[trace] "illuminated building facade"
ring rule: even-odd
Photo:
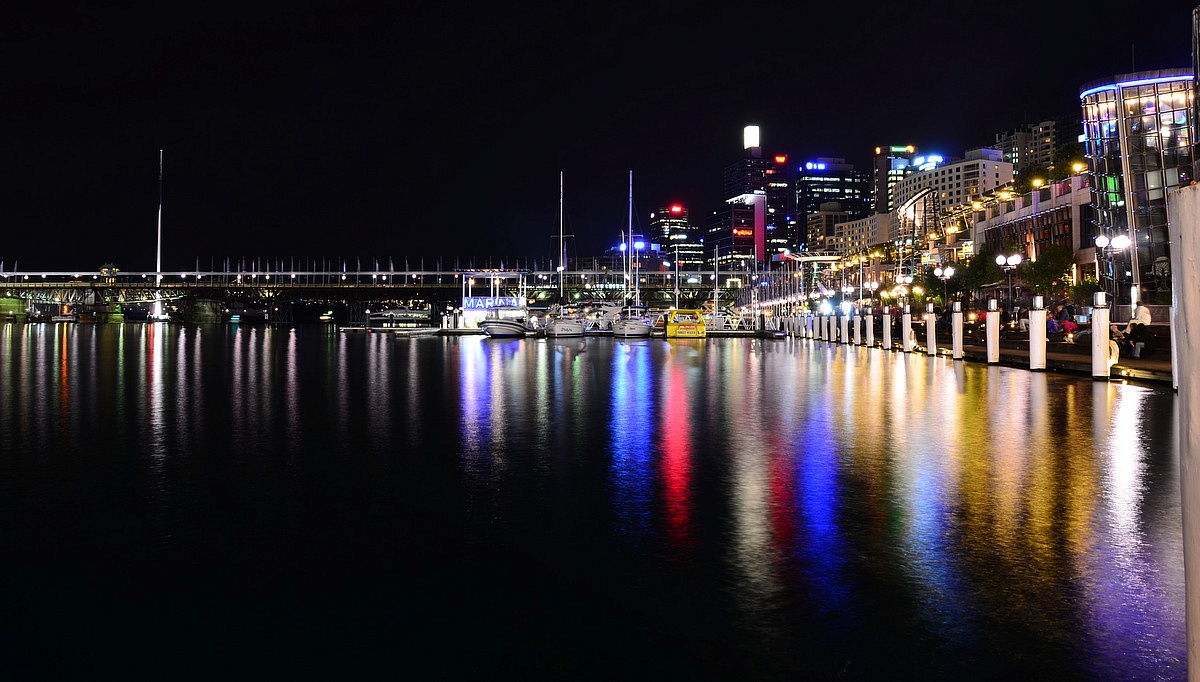
[[[885,214],[895,210],[897,203],[894,199],[892,190],[897,183],[905,177],[916,153],[916,147],[912,145],[876,147],[873,165],[871,204],[871,213]]]
[[[1192,69],[1166,69],[1126,74],[1085,85],[1080,93],[1088,162],[1092,175],[1090,186],[1097,234],[1109,237],[1126,234],[1133,245],[1108,275],[1126,286],[1117,301],[1127,303],[1134,297],[1153,303],[1170,301],[1171,279],[1167,222],[1169,190],[1189,184],[1193,179],[1193,147],[1196,130],[1194,111],[1195,84]]]
[[[698,229],[690,224],[686,207],[681,204],[671,204],[650,215],[650,233],[663,244],[663,257],[669,260],[678,261],[680,270],[698,270],[704,266],[703,242]]]
[[[931,160],[920,157],[914,158],[913,166],[921,170],[905,177],[897,183],[892,191],[897,205],[903,204],[924,188],[932,189],[938,205],[942,210],[950,210],[976,200],[997,188],[1011,183],[1013,179],[1013,165],[1005,161],[1000,150],[983,148],[967,151],[966,160],[944,163],[941,157]]]
[[[723,179],[723,193],[727,206],[718,212],[731,212],[727,222],[731,229],[740,218],[734,218],[733,213],[743,214],[749,207],[757,207],[754,226],[754,259],[764,263],[785,250],[796,250],[799,237],[795,208],[794,177],[790,171],[787,155],[782,153],[763,157],[758,126],[748,126],[744,131],[744,147],[748,156],[726,167]],[[733,234],[721,236],[717,243],[737,242]]]
[[[837,202],[849,221],[865,217],[868,211],[871,185],[869,176],[864,172],[855,170],[853,165],[840,158],[822,158],[809,161],[797,167],[795,183],[797,212],[803,217],[819,212],[824,204]],[[803,248],[811,248],[802,243]]]

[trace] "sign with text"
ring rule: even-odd
[[[462,307],[464,311],[469,310],[486,310],[489,308],[497,306],[521,306],[523,302],[521,297],[464,297],[462,300]]]

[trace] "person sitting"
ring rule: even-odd
[[[1047,331],[1047,335],[1057,334],[1061,331],[1058,320],[1056,318],[1048,316],[1046,321]]]
[[[1137,300],[1132,316],[1123,333],[1128,336],[1133,349],[1132,358],[1139,358],[1148,345],[1150,340],[1149,326],[1152,318],[1149,308]]]
[[[1067,319],[1060,322],[1060,326],[1063,332],[1067,333],[1072,334],[1078,329],[1078,325],[1071,319]]]

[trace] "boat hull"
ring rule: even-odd
[[[652,329],[648,323],[640,320],[632,320],[622,319],[614,323],[612,329],[613,336],[617,338],[650,338]]]
[[[585,332],[585,327],[582,321],[560,319],[551,321],[546,327],[545,334],[548,338],[571,338],[584,336]]]
[[[480,322],[480,326],[488,337],[493,338],[524,338],[528,330],[525,325],[521,322],[513,320],[485,320]]]

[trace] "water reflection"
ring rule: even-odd
[[[417,339],[305,329],[120,325],[2,325],[0,329],[0,495],[9,524],[0,538],[11,562],[67,550],[84,562],[107,551],[123,566],[165,545],[172,556],[206,556],[222,572],[283,556],[337,556],[336,576],[383,573],[367,592],[404,591],[405,580],[380,568],[420,561],[428,553],[465,558],[449,572],[462,577],[430,611],[453,613],[466,602],[504,600],[475,592],[487,567],[526,604],[546,588],[556,596],[537,603],[545,623],[572,623],[578,609],[601,603],[598,631],[652,633],[730,677],[832,676],[845,668],[864,677],[895,668],[949,678],[988,668],[1001,677],[1181,678],[1184,670],[1183,588],[1173,396],[1170,391],[815,342],[732,339],[693,341]],[[570,650],[571,637],[532,625],[528,638],[491,631],[507,647],[545,637]],[[82,509],[97,521],[85,532],[78,527]],[[301,570],[281,559],[274,570]]]

